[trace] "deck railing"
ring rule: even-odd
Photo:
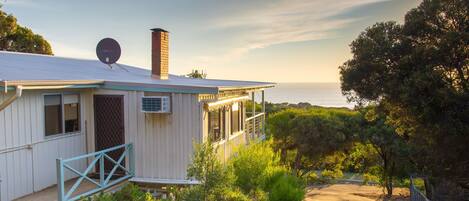
[[[245,120],[245,130],[249,139],[256,139],[264,136],[265,113],[259,113],[255,115],[247,118]]]
[[[93,194],[104,190],[110,187],[134,176],[134,172],[135,166],[133,146],[132,144],[124,144],[96,152],[67,159],[57,159],[57,175],[58,197],[58,201],[73,201]],[[67,169],[79,176],[71,188],[66,191],[65,187],[64,170]],[[87,160],[91,157],[91,162],[85,170],[81,172],[73,168],[69,165],[71,162],[79,160]],[[93,184],[97,187],[83,193],[74,194],[80,185],[85,179]],[[99,179],[93,179],[89,177],[90,173],[94,170],[99,161]],[[123,151],[117,161],[110,157],[108,153],[118,151],[123,149]],[[105,161],[106,161],[113,166],[110,172],[105,172]],[[129,162],[129,168],[121,164],[125,163],[125,158],[127,158]],[[122,173],[124,174],[116,176],[115,174],[119,167]]]

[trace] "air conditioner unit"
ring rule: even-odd
[[[170,107],[171,109],[170,101],[170,97],[168,96],[145,96],[143,97],[142,98],[142,102],[141,111],[145,113],[170,113]]]

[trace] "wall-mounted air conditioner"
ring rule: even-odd
[[[142,99],[141,111],[145,113],[170,113],[170,107],[171,109],[170,101],[170,97],[168,96],[143,96]]]

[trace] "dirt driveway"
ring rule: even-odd
[[[353,184],[334,184],[332,185],[314,186],[308,188],[305,201],[370,201],[383,200],[383,192],[381,188],[376,186],[372,186]],[[390,200],[397,201],[408,201],[408,196],[409,194],[408,189],[400,188],[394,190],[394,197]]]

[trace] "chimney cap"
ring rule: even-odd
[[[152,28],[154,29],[149,29],[152,30],[154,32],[167,32],[167,33],[169,32],[161,28]]]

